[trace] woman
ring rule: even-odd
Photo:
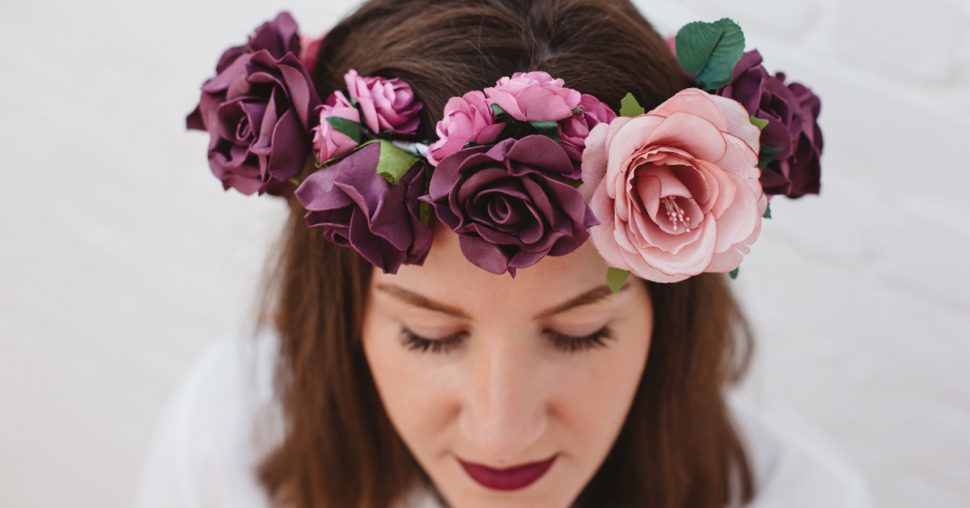
[[[320,39],[295,48],[296,25],[286,14],[261,27],[247,45],[227,50],[188,125],[212,132],[209,164],[228,190],[285,196],[292,210],[267,286],[261,330],[254,342],[223,341],[209,352],[182,386],[159,431],[142,486],[142,506],[291,506],[298,507],[474,506],[582,507],[860,506],[859,491],[851,476],[724,396],[725,385],[742,377],[750,356],[751,334],[725,280],[757,235],[766,202],[756,168],[759,131],[746,121],[738,127],[725,100],[678,93],[690,84],[665,42],[629,2],[590,0],[501,1],[409,1],[371,0]],[[653,219],[667,234],[694,234],[698,241],[637,258],[614,244],[622,203],[606,189],[612,172],[606,161],[641,116],[616,120],[621,98],[628,93],[667,128],[668,157],[688,157],[701,127],[677,130],[669,126],[701,99],[719,120],[717,168],[695,165],[738,204],[701,196],[686,178],[668,180],[695,194],[657,197],[668,215]],[[714,251],[687,259],[708,233],[739,240]],[[724,142],[735,143],[750,179],[731,169]],[[555,124],[540,116],[564,104],[569,105]],[[649,201],[649,179],[643,176],[635,199]],[[312,144],[278,134],[289,130],[312,136]],[[757,220],[731,218],[741,208],[757,214]],[[482,177],[499,170],[508,171],[483,184]],[[540,225],[521,226],[531,212]],[[247,87],[236,103],[233,87]],[[252,97],[269,96],[257,109]]]

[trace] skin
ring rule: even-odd
[[[546,257],[533,266],[518,271],[514,279],[507,274],[495,275],[471,264],[461,253],[457,234],[437,226],[431,250],[423,266],[405,265],[393,276],[375,269],[364,321],[363,347],[382,401],[397,432],[450,505],[461,508],[488,507],[568,507],[604,461],[623,424],[646,363],[653,320],[649,294],[643,281],[632,277],[621,291],[612,294],[604,285],[607,266],[590,242],[566,256]],[[545,459],[559,454],[546,474],[527,487],[510,491],[491,490],[479,484],[466,473],[455,457],[500,469]],[[551,332],[583,338],[607,326],[613,338],[603,338],[603,345],[571,352],[557,347]],[[410,349],[403,342],[402,326],[427,339],[461,338],[454,347],[439,351]],[[587,293],[584,301],[574,299]]]

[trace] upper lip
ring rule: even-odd
[[[521,463],[506,467],[497,467],[482,463],[475,462],[463,459],[459,457],[459,459],[465,463],[487,468],[503,473],[511,472],[511,471],[525,467],[532,466],[536,464],[544,462],[552,458],[556,454],[553,454],[545,458],[533,461]]]

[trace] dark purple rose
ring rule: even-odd
[[[318,119],[312,114],[321,102],[307,72],[296,54],[288,52],[277,60],[267,49],[252,53],[243,53],[226,65],[221,60],[218,74],[204,83],[199,104],[187,118],[187,128],[209,131],[210,137],[208,156],[210,170],[223,182],[224,190],[232,187],[247,195],[266,192],[283,196],[293,189],[289,179],[300,174],[311,151],[311,130]]]
[[[588,228],[599,224],[582,196],[569,180],[578,180],[581,175],[561,146],[545,135],[529,135],[520,139],[508,138],[493,145],[469,147],[441,160],[431,178],[429,194],[421,199],[433,203],[438,219],[460,235],[460,246],[464,255],[474,264],[493,273],[500,274],[507,271],[514,277],[516,269],[532,265],[546,255],[564,255],[578,248],[588,237]]]
[[[432,229],[420,221],[419,198],[424,191],[427,168],[424,162],[419,161],[394,185],[390,185],[377,171],[381,150],[381,142],[373,142],[348,155],[336,163],[312,173],[295,191],[296,199],[306,208],[305,221],[309,227],[321,229],[325,238],[338,245],[351,247],[372,264],[380,268],[386,273],[396,273],[401,264],[422,264],[431,245]]]
[[[766,194],[772,195],[781,194],[790,197],[798,197],[809,193],[818,194],[820,187],[819,159],[822,151],[823,141],[817,121],[820,110],[820,100],[810,89],[798,83],[785,84],[786,75],[780,72],[770,75],[762,64],[762,57],[756,49],[744,53],[735,67],[731,82],[716,93],[740,102],[751,115],[768,121],[761,134],[762,153],[767,153],[772,147],[778,151],[762,172],[761,182]]]

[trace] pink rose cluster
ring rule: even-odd
[[[510,77],[503,77],[497,81],[495,86],[486,88],[482,91],[471,91],[459,97],[453,97],[446,104],[442,120],[438,123],[436,128],[439,140],[430,146],[427,158],[432,165],[437,166],[440,161],[470,145],[485,145],[494,143],[499,140],[509,123],[496,118],[494,107],[498,107],[513,121],[535,125],[555,125],[555,131],[562,146],[573,161],[578,165],[581,160],[586,138],[593,127],[598,124],[611,121],[617,116],[608,106],[592,96],[566,87],[563,79],[555,78],[544,71],[517,72]]]
[[[704,272],[726,272],[735,270],[759,234],[767,200],[759,180],[758,156],[760,130],[751,123],[747,110],[736,101],[691,88],[680,92],[653,110],[635,117],[620,117],[609,123],[595,126],[586,141],[582,167],[583,183],[580,188],[601,224],[590,229],[590,239],[609,266],[629,271],[642,278],[659,282],[676,282]]]
[[[362,76],[354,69],[350,69],[344,76],[347,94],[339,90],[332,93],[318,109],[319,124],[313,131],[313,150],[317,159],[322,162],[345,155],[357,147],[361,141],[359,133],[354,139],[346,130],[335,127],[338,123],[327,120],[333,118],[347,121],[342,125],[355,125],[357,132],[364,126],[374,135],[385,133],[396,135],[414,135],[418,130],[422,105],[416,98],[412,86],[398,78],[385,78],[377,76]]]

